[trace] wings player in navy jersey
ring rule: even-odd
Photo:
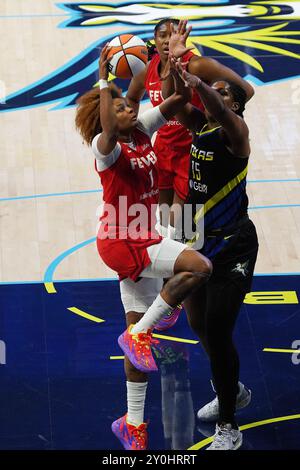
[[[205,109],[204,113],[188,102],[175,117],[194,134],[190,153],[189,190],[186,202],[194,207],[193,222],[196,232],[199,220],[204,222],[204,242],[200,252],[212,261],[214,268],[213,274],[208,283],[189,296],[184,303],[190,325],[199,337],[210,359],[214,386],[217,394],[216,398],[198,411],[198,418],[207,421],[217,420],[216,433],[209,450],[234,450],[242,446],[242,435],[239,430],[235,418],[236,408],[242,408],[250,402],[251,393],[239,380],[239,358],[232,337],[235,323],[246,293],[250,290],[258,249],[258,242],[255,227],[247,215],[248,201],[246,190],[246,180],[250,150],[248,127],[243,118],[246,96],[245,90],[230,81],[220,80],[209,86],[198,77],[187,72],[180,62],[172,60],[187,86],[197,91]],[[172,80],[169,78],[164,85],[164,96],[168,96],[172,89]],[[170,53],[177,46],[170,41]],[[196,204],[201,204],[201,209],[196,211]],[[192,247],[197,237],[189,242]]]
[[[151,353],[152,331],[158,321],[195,289],[199,288],[209,278],[212,269],[210,261],[198,252],[179,242],[161,237],[156,231],[156,210],[158,202],[158,183],[157,158],[151,144],[151,135],[182,107],[190,96],[178,75],[176,79],[175,92],[159,106],[146,112],[139,117],[118,91],[110,88],[107,82],[108,77],[107,58],[109,49],[106,45],[102,51],[99,66],[100,90],[92,90],[80,98],[76,118],[76,126],[86,142],[91,145],[95,158],[95,168],[102,182],[104,203],[97,240],[98,251],[103,261],[119,274],[121,295],[126,317],[127,328],[117,341],[125,354],[125,370],[127,381],[127,413],[112,424],[112,430],[126,449],[142,450],[147,448],[147,425],[144,421],[144,408],[147,385],[147,373],[158,369]],[[170,278],[162,288],[163,277]],[[136,216],[139,211],[142,217]]]

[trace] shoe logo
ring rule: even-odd
[[[237,263],[235,267],[231,270],[231,272],[235,272],[240,273],[245,277],[247,276],[248,272],[247,268],[249,263],[249,260],[245,261],[247,262],[241,263]]]
[[[149,82],[149,86],[151,86],[158,83],[158,81],[153,81],[155,82]]]

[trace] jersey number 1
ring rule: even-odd
[[[149,174],[151,183],[151,188],[153,188],[154,182],[153,174],[153,170],[150,170]]]

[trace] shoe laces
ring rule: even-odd
[[[222,447],[222,446],[224,443],[224,441],[231,437],[231,430],[230,430],[225,427],[221,426],[216,429],[218,429],[214,437],[213,446],[217,448],[218,447]]]
[[[138,445],[142,447],[146,446],[145,445],[146,435],[146,427],[144,423],[139,426],[134,428],[132,431],[132,433],[137,442]]]
[[[136,348],[138,352],[142,352],[146,355],[151,355],[151,347],[152,343],[154,345],[159,343],[159,341],[153,338],[150,330],[149,330],[145,333],[143,332],[135,334],[132,334],[132,338],[136,343]]]
[[[220,425],[218,428],[217,435],[223,435],[221,434],[227,435],[225,434],[230,435],[230,434],[232,430],[232,428],[230,428],[230,429],[223,425]]]

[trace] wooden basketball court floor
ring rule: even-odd
[[[51,0],[2,0],[0,7],[1,52],[0,103],[0,240],[0,449],[121,449],[110,430],[111,421],[125,412],[125,385],[117,338],[125,326],[116,275],[99,260],[95,243],[97,216],[102,199],[97,175],[94,171],[91,151],[83,145],[74,127],[75,100],[97,82],[97,56],[102,45],[120,32],[132,32],[146,39],[152,38],[155,21],[170,15],[191,18],[193,29],[191,40],[198,53],[213,56],[249,79],[255,87],[255,96],[247,106],[245,117],[250,129],[252,150],[248,175],[249,213],[257,228],[260,247],[252,293],[247,296],[238,321],[236,337],[241,356],[241,379],[253,392],[252,404],[238,414],[239,425],[245,428],[243,449],[300,449],[300,352],[300,309],[300,132],[300,2],[193,1],[188,2],[144,3],[140,1],[58,3]],[[177,325],[166,333],[172,339],[163,339],[157,355],[160,371],[151,377],[146,409],[150,422],[150,449],[204,449],[213,433],[213,426],[205,426],[195,419],[196,410],[214,396],[209,384],[210,375],[208,362],[183,314]],[[119,82],[126,92],[127,82]]]

